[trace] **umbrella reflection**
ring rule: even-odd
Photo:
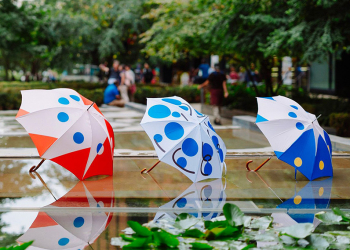
[[[34,243],[27,250],[48,249],[84,249],[85,246],[92,244],[107,227],[112,219],[112,212],[105,212],[101,209],[113,207],[114,201],[113,180],[112,176],[104,179],[93,181],[81,181],[65,195],[51,204],[41,209],[36,218],[30,227],[18,240],[20,242],[25,242],[34,240]],[[81,211],[75,208],[86,208]],[[96,208],[89,212],[88,208]]]
[[[164,205],[160,207],[160,210],[165,209],[169,209],[174,211],[164,212],[158,212],[155,217],[154,221],[164,218],[171,218],[175,219],[181,212],[182,209],[184,212],[188,212],[194,216],[198,218],[202,217],[206,220],[209,220],[218,216],[222,210],[222,208],[225,203],[226,199],[226,195],[225,191],[226,185],[224,186],[221,178],[213,181],[207,182],[199,182],[193,184],[181,194],[177,197]]]
[[[314,213],[296,213],[295,211],[289,212],[289,209],[326,209],[329,207],[332,185],[332,178],[328,178],[320,181],[311,181],[303,188],[298,192],[296,192],[294,196],[276,207],[279,208],[283,208],[288,210],[288,215],[294,220],[298,223],[314,223]]]
[[[283,202],[266,181],[256,172],[255,173],[260,179],[275,195],[282,203],[275,208],[287,209],[287,214],[293,221],[287,223],[287,224],[306,223],[312,223],[316,226],[320,223],[316,220],[315,222],[315,216],[313,212],[308,213],[306,209],[327,209],[329,206],[331,195],[332,183],[333,177],[318,181],[311,181],[306,185],[298,192],[295,191],[295,195],[291,198]],[[277,213],[273,213],[272,216],[276,222],[282,221],[281,222],[286,225],[286,218]],[[246,176],[247,180],[251,183],[253,182],[248,178],[248,172]]]

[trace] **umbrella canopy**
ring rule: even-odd
[[[257,98],[258,106],[258,112],[256,122],[257,125],[267,138],[275,152],[277,158],[289,164],[294,167],[310,180],[313,180],[320,177],[333,176],[332,159],[332,147],[330,139],[328,135],[320,126],[315,115],[308,113],[296,102],[288,98],[281,96],[273,96],[275,97]]]
[[[70,210],[66,207],[79,208],[106,208],[113,207],[114,203],[113,180],[112,176],[104,179],[96,181],[81,181],[71,190],[67,194],[51,204],[45,207],[45,212],[40,211],[29,229],[17,240],[21,242],[35,241],[27,250],[52,249],[82,249],[86,246],[93,243],[106,228],[109,224],[112,217],[112,213],[100,211],[89,212],[89,211]],[[65,210],[61,211],[53,208],[65,207]]]
[[[194,182],[209,178],[221,178],[226,151],[225,144],[215,131],[210,122],[208,117],[198,112],[180,97],[173,96],[165,98],[147,98],[147,110],[141,122],[142,126],[150,138],[154,146],[160,161],[162,161],[174,167],[179,170]]]
[[[278,208],[291,209],[295,210],[292,212],[287,212],[290,217],[298,223],[314,223],[314,213],[308,213],[298,214],[297,211],[299,209],[327,209],[329,206],[331,194],[332,184],[332,178],[328,178],[321,181],[311,181],[291,198],[276,207]]]
[[[113,175],[113,169],[114,132],[111,126],[98,108],[96,104],[82,96],[72,89],[55,89],[51,90],[27,90],[21,91],[22,95],[22,103],[20,108],[16,117],[17,121],[26,129],[34,143],[41,157],[57,163],[72,172],[75,176],[81,180],[96,175]]]
[[[209,220],[215,218],[221,213],[216,210],[221,210],[225,203],[226,199],[225,188],[222,183],[222,179],[218,179],[210,182],[198,182],[193,184],[187,189],[177,197],[171,201],[160,207],[160,209],[174,209],[174,212],[158,212],[153,220],[156,221],[163,218],[170,217],[174,219],[180,214],[182,209],[187,212],[190,212],[187,210],[195,210],[189,213],[198,218],[202,217],[206,220]],[[207,211],[200,211],[204,209]],[[210,209],[214,210],[216,211],[210,211]]]

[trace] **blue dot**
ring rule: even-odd
[[[212,219],[217,217],[218,215],[218,213],[213,213],[212,218],[211,216]]]
[[[168,117],[171,113],[170,109],[167,106],[163,105],[153,105],[148,111],[148,115],[153,118],[158,119],[160,119]]]
[[[76,95],[70,95],[71,98],[76,101],[80,101],[80,97],[79,97]]]
[[[58,243],[60,246],[64,246],[68,244],[69,243],[69,239],[67,238],[61,238],[58,242]]]
[[[99,203],[98,205],[97,203],[97,207],[100,207]]]
[[[303,130],[304,129],[304,125],[302,123],[298,122],[296,124],[296,128],[300,130]]]
[[[154,136],[154,140],[159,143],[161,142],[163,138],[162,139],[162,135],[158,134],[157,134],[155,135]]]
[[[212,140],[214,145],[216,149],[219,149],[219,141],[217,137],[216,136],[212,136]]]
[[[176,105],[181,105],[182,104],[181,101],[175,99],[167,98],[163,98],[162,100],[169,103]]]
[[[212,173],[212,165],[208,162],[207,162],[204,167],[204,174],[209,175]]]
[[[219,148],[218,151],[221,163],[222,161],[223,163],[224,157],[223,152],[221,148]]]
[[[61,122],[66,122],[70,119],[69,118],[68,114],[64,112],[60,112],[57,116],[57,119]]]
[[[84,218],[82,217],[79,217],[75,218],[73,223],[74,227],[79,228],[83,226],[85,221],[84,222]]]
[[[181,208],[185,207],[187,203],[187,199],[185,198],[181,198],[176,202],[178,203],[176,203],[179,208]]]
[[[103,145],[104,144],[100,143],[97,145],[97,150],[96,148],[97,152],[98,154],[99,152]]]
[[[197,142],[193,139],[192,138],[188,138],[184,140],[182,146],[182,150],[184,153],[186,155],[191,157],[196,155],[198,152],[198,146]]]
[[[173,111],[172,116],[177,118],[180,117],[180,113],[176,112],[174,112]]]
[[[209,161],[211,158],[213,154],[213,150],[211,146],[207,143],[204,143],[203,145],[202,152],[202,156],[205,161]]]
[[[180,106],[180,108],[186,111],[188,111],[190,109],[186,106]]]
[[[212,192],[212,188],[209,184],[209,186],[206,186],[203,191],[204,191],[204,195],[207,199],[208,198],[211,196]]]
[[[298,110],[298,107],[294,105],[290,105],[291,107],[297,110]]]
[[[209,128],[210,128],[215,132],[214,128],[213,127],[210,122],[209,120],[208,123]]]
[[[177,163],[180,167],[185,168],[187,165],[187,161],[184,157],[180,157],[177,161]]]
[[[289,112],[288,115],[293,118],[297,118],[297,115],[293,112]]]
[[[69,100],[66,98],[62,97],[58,99],[58,101],[60,104],[67,105],[69,104]]]
[[[80,144],[84,141],[84,137],[82,133],[78,132],[77,132],[73,135],[73,139],[75,143]]]
[[[177,140],[181,138],[184,134],[184,130],[182,126],[178,123],[174,122],[169,122],[165,127],[164,131],[166,136],[171,140]]]

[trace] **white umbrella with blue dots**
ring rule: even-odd
[[[226,152],[226,148],[224,142],[217,134],[211,124],[208,117],[195,110],[186,100],[176,96],[171,97],[159,98],[147,98],[147,108],[144,116],[141,122],[141,125],[149,136],[156,150],[159,160],[168,164],[179,170],[190,179],[195,182],[210,178],[221,178],[223,169]],[[152,167],[148,172],[154,168]]]

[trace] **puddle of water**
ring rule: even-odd
[[[236,129],[228,129],[226,130],[217,130],[218,135],[223,139],[226,145],[226,148],[233,149],[256,148],[264,147],[268,147],[269,145],[268,141],[263,137],[259,138],[255,136],[255,140],[249,140],[251,136],[246,139],[243,136],[239,137],[240,133],[246,133],[246,130]],[[146,150],[155,150],[149,138],[145,132],[124,132],[122,133],[115,133],[115,148],[118,149]],[[0,139],[0,148],[34,148],[35,146],[29,136],[2,136]]]

